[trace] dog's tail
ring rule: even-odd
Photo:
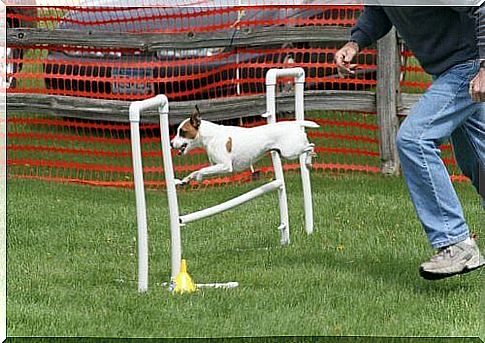
[[[312,121],[304,120],[302,121],[297,121],[297,122],[301,127],[314,128],[318,128],[321,126],[316,123]]]

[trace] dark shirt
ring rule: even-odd
[[[481,61],[485,60],[485,5],[482,4],[478,11],[479,20],[478,21],[478,30],[479,50],[479,54]]]
[[[426,72],[436,75],[440,74],[455,65],[473,59],[479,59],[479,53],[484,53],[482,46],[478,44],[479,37],[482,44],[484,38],[478,32],[481,25],[485,25],[485,19],[477,20],[478,12],[478,7],[451,7],[427,6],[413,7],[381,6],[365,6],[363,11],[356,24],[351,31],[351,40],[356,41],[360,48],[366,47],[375,42],[389,32],[394,25],[401,36],[412,51]]]

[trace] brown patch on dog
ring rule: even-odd
[[[180,129],[180,136],[184,138],[190,139],[194,139],[197,135],[198,131],[191,123],[190,121],[186,121],[182,126]]]
[[[230,153],[232,150],[232,139],[230,136],[228,140],[226,143],[226,150]]]

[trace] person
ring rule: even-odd
[[[440,279],[474,270],[483,266],[485,262],[474,239],[470,238],[470,230],[465,220],[462,208],[440,154],[439,146],[447,140],[451,140],[457,162],[464,175],[469,177],[482,198],[485,208],[485,197],[483,188],[485,164],[485,102],[485,86],[484,43],[485,19],[483,7],[452,7],[424,6],[417,7],[365,6],[352,31],[350,40],[335,54],[334,58],[340,74],[345,76],[354,73],[357,65],[352,62],[357,53],[387,34],[393,25],[419,61],[424,70],[433,76],[432,84],[413,108],[399,129],[396,142],[402,169],[416,212],[430,243],[438,251],[431,259],[421,264],[419,271],[422,277],[429,280]]]

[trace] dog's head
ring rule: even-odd
[[[186,119],[178,126],[176,135],[171,141],[171,147],[178,150],[178,155],[185,154],[193,148],[197,146],[197,142],[199,129],[201,124],[200,113],[198,108],[196,105],[195,109],[190,116],[190,118]]]

